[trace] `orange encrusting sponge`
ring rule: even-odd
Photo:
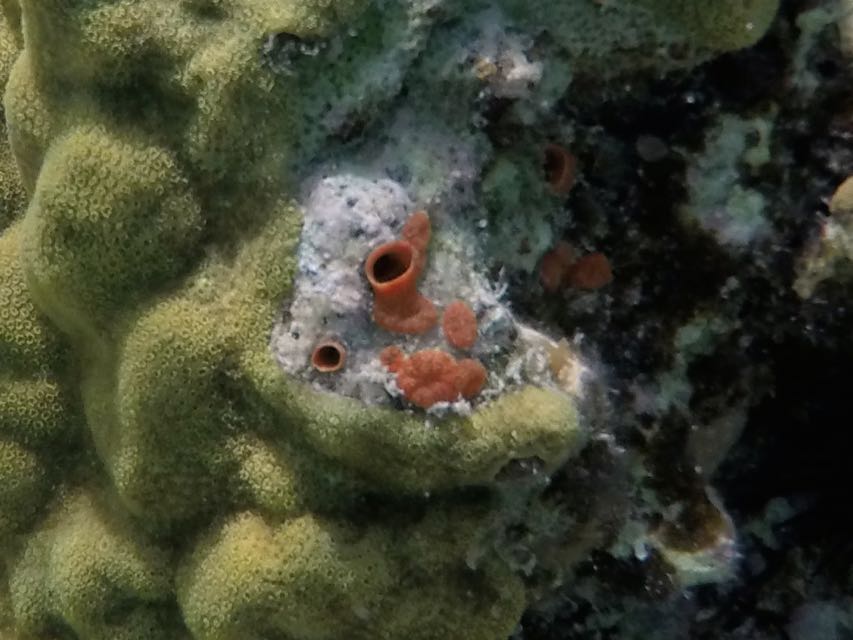
[[[426,409],[440,402],[453,402],[462,397],[468,399],[475,397],[481,390],[487,378],[487,372],[481,363],[472,359],[465,359],[458,361],[451,355],[439,349],[426,349],[416,352],[408,357],[396,346],[385,347],[380,354],[380,360],[391,372],[396,373],[397,384],[405,396],[412,404]]]
[[[567,283],[574,287],[591,290],[600,288],[612,282],[613,277],[610,262],[603,253],[596,252],[585,255],[576,261],[566,275]]]
[[[576,259],[574,249],[564,241],[560,241],[554,248],[544,254],[540,262],[539,277],[544,290],[549,293],[553,293],[564,287],[568,286],[581,289],[594,290],[605,286],[611,283],[613,279],[612,269],[608,259],[602,252],[593,252]]]
[[[418,292],[417,283],[426,261],[426,250],[430,236],[430,223],[426,212],[417,212],[411,216],[402,231],[402,239],[386,243],[376,248],[368,255],[365,265],[365,273],[374,293],[373,319],[376,324],[390,332],[412,334],[426,333],[438,323],[438,313],[433,303]]]
[[[455,348],[466,350],[472,348],[476,341],[478,329],[476,316],[468,304],[460,300],[455,300],[446,307],[442,320],[442,329],[448,343]]]
[[[540,265],[540,280],[545,291],[550,293],[555,292],[560,289],[564,282],[567,273],[574,262],[575,258],[575,253],[572,247],[564,241],[559,241],[557,245],[543,256]]]

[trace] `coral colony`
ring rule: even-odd
[[[780,9],[778,0],[5,0],[0,3],[0,79],[4,88],[0,174],[0,638],[14,640],[478,640],[778,638],[770,634],[728,635],[725,600],[765,558],[749,546],[759,539],[776,549],[770,528],[803,506],[784,500],[746,517],[723,479],[751,434],[752,416],[781,381],[751,350],[786,339],[782,323],[819,305],[840,310],[853,256],[853,188],[836,156],[822,155],[820,171],[784,146],[805,127],[804,112],[773,99],[780,60],[797,76],[784,86],[804,104],[851,104],[826,93],[824,52],[852,46],[836,33],[850,16],[840,9]],[[784,624],[794,639],[809,638],[818,611],[840,629],[849,621],[829,586]],[[721,79],[734,69],[766,69],[742,94]],[[783,217],[793,201],[825,203],[824,217]]]

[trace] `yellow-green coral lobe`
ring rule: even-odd
[[[754,44],[767,30],[779,8],[779,0],[721,0],[714,2],[705,2],[701,0],[636,0],[638,4],[646,6],[664,19],[670,20],[678,27],[683,29],[702,46],[710,50],[725,51],[737,50]]]
[[[224,523],[201,544],[178,574],[178,599],[186,613],[188,625],[198,638],[212,640],[245,637],[258,629],[286,634],[297,640],[336,637],[340,629],[347,629],[347,636],[356,639],[436,638],[486,640],[508,636],[523,605],[523,591],[520,581],[498,565],[470,568],[451,560],[476,544],[476,533],[483,514],[439,508],[416,526],[403,522],[367,528],[308,515],[277,525],[244,513]],[[427,614],[419,600],[429,598],[433,602]],[[436,545],[435,540],[447,540],[448,544]]]
[[[11,533],[18,532],[31,523],[47,496],[48,488],[48,479],[44,463],[36,454],[22,446],[11,441],[0,439],[0,540],[4,540]]]
[[[102,497],[85,491],[65,496],[64,503],[51,514],[44,526],[30,537],[23,552],[12,566],[10,581],[12,602],[17,624],[23,632],[39,636],[48,633],[57,618],[80,637],[98,640],[127,639],[139,640],[180,638],[179,626],[167,631],[170,613],[167,606],[171,591],[168,555],[134,532],[128,525],[110,513],[110,507]]]

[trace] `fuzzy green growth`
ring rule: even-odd
[[[568,56],[574,59],[576,69],[610,76],[631,68],[688,66],[712,55],[747,47],[755,43],[768,29],[778,10],[779,0],[626,0],[615,1],[572,0],[556,3],[545,0],[503,0],[502,4],[515,17],[530,28],[547,32],[559,42]]]
[[[775,17],[779,7],[779,0],[719,0],[712,2],[701,0],[636,0],[638,4],[645,6],[684,32],[688,39],[695,39],[703,48],[720,52],[737,50],[753,45],[764,35]]]

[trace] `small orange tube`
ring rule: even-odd
[[[365,273],[369,282],[377,297],[394,297],[408,294],[416,289],[417,279],[421,272],[418,266],[417,251],[409,241],[403,240],[396,240],[376,247],[368,256],[365,265]]]
[[[365,263],[365,274],[374,293],[373,319],[375,323],[386,330],[398,333],[415,334],[426,333],[438,323],[438,313],[433,303],[417,291],[417,281],[425,264],[425,249],[429,241],[430,229],[428,216],[420,211],[410,218],[403,230],[404,239],[386,243],[375,248],[368,256]]]
[[[328,340],[318,343],[315,347],[312,353],[311,362],[314,368],[321,373],[330,373],[338,371],[344,367],[346,360],[346,348],[339,342],[332,340]]]

